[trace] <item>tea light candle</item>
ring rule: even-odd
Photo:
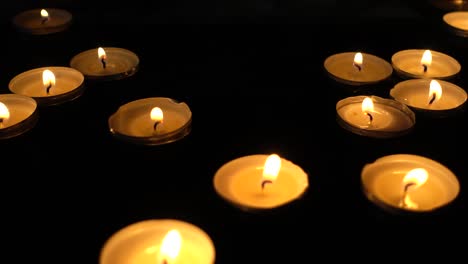
[[[390,96],[396,100],[407,105],[412,108],[419,111],[425,111],[445,113],[449,110],[455,110],[461,108],[467,100],[467,92],[460,87],[447,81],[431,79],[411,79],[396,84],[390,91]]]
[[[457,12],[452,12],[448,13],[443,16],[443,20],[449,28],[450,29],[457,35],[464,37],[468,37],[468,11],[459,11]]]
[[[109,118],[108,123],[111,133],[118,138],[130,142],[147,145],[158,145],[173,142],[182,138],[189,134],[191,127],[192,114],[187,104],[182,102],[177,102],[170,98],[160,97],[152,97],[133,101],[122,106],[113,114]]]
[[[378,138],[396,137],[407,133],[412,129],[415,123],[415,114],[405,105],[395,100],[381,98],[376,96],[355,96],[340,100],[336,105],[338,123],[344,128],[353,133],[360,135]]]
[[[244,210],[259,210],[276,208],[287,204],[301,197],[306,191],[308,187],[308,176],[301,168],[290,161],[280,157],[275,154],[270,155],[253,155],[241,157],[224,164],[216,173],[213,181],[216,192],[224,199],[230,203]]]
[[[377,83],[390,77],[393,71],[392,65],[384,60],[376,56],[369,54],[358,52],[345,52],[329,56],[324,62],[324,67],[332,78],[342,83],[353,85],[360,85]]]
[[[11,94],[0,94],[0,139],[6,139],[18,136],[28,131],[33,128],[36,123],[38,118],[37,109],[37,104],[35,100],[29,97],[21,95]]]
[[[440,52],[430,50],[414,49],[410,49],[397,52],[392,57],[392,64],[396,72],[401,76],[405,78],[425,78],[448,79],[453,77],[459,73],[461,69],[459,62],[452,57]]]
[[[458,195],[460,188],[457,177],[446,167],[438,162],[425,157],[407,154],[396,154],[383,157],[370,164],[365,165],[361,173],[362,186],[365,193],[369,200],[379,206],[385,209],[389,209],[394,212],[424,212],[433,211],[446,205],[453,201]]]
[[[62,9],[50,8],[45,9],[34,9],[25,11],[20,13],[13,18],[13,23],[16,28],[21,31],[27,33],[35,35],[42,35],[55,33],[63,31],[67,29],[71,25],[72,19],[72,15],[67,11]]]
[[[118,231],[107,240],[101,250],[99,260],[99,264],[126,264],[130,263],[147,264],[215,264],[215,248],[211,239],[203,230],[193,224],[178,220],[170,219],[156,219],[154,220],[146,220],[132,224]]]
[[[126,49],[113,47],[98,47],[100,48],[88,50],[78,54],[71,59],[70,66],[83,73],[86,79],[101,80],[112,80],[125,78],[131,76],[137,72],[139,63],[139,59],[136,54]]]
[[[460,10],[458,11],[464,10],[468,10],[468,1],[464,0],[431,0],[432,5],[438,8],[444,10],[449,11]]]
[[[77,98],[84,92],[84,76],[78,71],[72,68],[56,66],[58,67],[43,67],[30,70],[22,73],[14,77],[9,83],[9,88],[11,92],[31,97],[35,99],[39,105],[54,105],[63,103]]]

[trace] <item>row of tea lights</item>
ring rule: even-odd
[[[371,96],[357,96],[340,100],[336,106],[339,123],[345,128],[358,134],[374,137],[394,137],[408,132],[415,123],[415,113],[410,109],[442,112],[457,109],[466,102],[467,94],[461,87],[447,81],[461,70],[461,66],[451,57],[439,52],[427,50],[407,50],[396,53],[392,58],[392,65],[371,54],[347,52],[331,56],[325,60],[324,65],[329,74],[338,81],[352,85],[362,85],[376,83],[386,79],[395,71],[402,76],[411,79],[400,82],[389,93],[394,100]],[[54,105],[78,98],[83,92],[85,79],[114,80],[131,76],[137,71],[139,60],[136,54],[124,49],[111,47],[101,48],[81,52],[71,60],[70,67],[45,67],[31,70],[18,75],[11,80],[9,88],[12,93],[0,95],[0,138],[5,139],[20,135],[32,128],[37,120],[37,105]],[[452,202],[458,195],[460,187],[456,176],[442,164],[422,156],[403,154],[384,156],[370,164],[366,164],[361,171],[361,181],[365,194],[369,200],[383,208],[399,212],[426,212],[435,210]],[[107,240],[100,254],[100,264],[140,263],[163,264],[188,263],[213,264],[215,260],[215,247],[208,234],[193,224],[174,219],[159,219],[138,222],[119,230]],[[275,154],[267,155],[260,154],[241,157],[228,162],[218,169],[213,178],[214,189],[224,199],[242,210],[267,210],[282,207],[302,197],[308,189],[308,176],[300,166]],[[190,132],[191,122],[191,111],[187,104],[168,98],[155,97],[137,100],[121,106],[108,120],[110,132],[117,138],[137,144],[154,145],[169,143],[182,138]],[[14,18],[15,25],[32,34],[47,34],[64,30],[71,23],[71,16],[68,12],[58,9],[42,10],[38,16],[38,10],[27,11]],[[444,17],[446,22],[467,31],[466,25],[467,17],[460,19],[460,14]]]

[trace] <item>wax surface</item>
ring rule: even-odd
[[[457,108],[466,102],[467,98],[467,94],[465,90],[454,84],[445,81],[439,80],[438,81],[442,88],[442,95],[440,99],[435,101],[430,105],[429,102],[431,98],[429,97],[430,79],[414,79],[412,80],[407,80],[396,84],[394,88],[390,90],[390,95],[397,100],[409,106],[422,109],[431,110],[445,110]]]
[[[278,207],[299,198],[306,190],[308,186],[308,180],[307,175],[301,168],[289,161],[282,159],[280,171],[275,181],[270,184],[266,184],[264,189],[261,189],[263,168],[267,155],[251,155],[234,160],[223,165],[217,172],[214,178],[215,189],[223,198],[236,205],[245,208],[262,209]]]
[[[406,50],[395,53],[392,57],[392,63],[394,68],[401,74],[405,75],[406,77],[419,78],[448,78],[458,74],[461,69],[461,65],[452,57],[442,53],[435,51],[431,51],[432,57],[432,61],[426,72],[424,72],[424,68],[421,63],[421,59],[425,50],[411,49],[413,50]]]
[[[324,61],[324,66],[329,73],[340,80],[358,83],[374,83],[386,79],[391,75],[393,70],[391,65],[389,63],[382,59],[373,55],[363,53],[363,63],[359,71],[353,64],[355,52],[346,52],[344,53],[336,54],[329,57]]]
[[[444,22],[453,27],[459,29],[466,31],[468,31],[468,11],[460,11],[456,12],[451,12],[444,15],[443,18]]]
[[[429,175],[427,180],[424,184],[408,193],[409,198],[418,205],[417,211],[428,211],[442,206],[450,202],[458,195],[459,189],[459,183],[455,176],[449,169],[435,161],[420,156],[403,154],[397,154],[384,157],[371,164],[366,165],[363,169],[361,177],[363,186],[368,193],[378,200],[393,207],[400,208],[400,202],[403,196],[403,177],[411,170],[417,168],[423,168],[427,170]]]
[[[114,234],[104,246],[101,252],[100,260],[99,264],[157,264],[159,252],[163,239],[169,230],[176,229],[180,232],[182,239],[181,248],[177,257],[171,264],[214,264],[215,252],[214,246],[209,236],[196,226],[176,220],[147,220],[123,229]]]

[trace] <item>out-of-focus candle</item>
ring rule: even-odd
[[[443,20],[451,31],[455,33],[457,35],[464,37],[468,37],[468,11],[458,11],[456,12],[452,12],[448,13],[443,16]]]
[[[35,35],[42,35],[55,33],[63,31],[67,29],[71,25],[72,21],[72,15],[67,11],[62,9],[50,8],[44,9],[38,9],[28,10],[20,13],[13,18],[13,23],[16,28],[22,32],[23,32]]]
[[[85,78],[95,80],[111,80],[122,79],[133,75],[137,72],[139,64],[139,59],[136,54],[126,49],[113,47],[100,47],[98,48],[85,51],[78,54],[71,59],[70,66],[83,73]]]
[[[457,177],[446,167],[438,162],[425,157],[407,154],[396,154],[379,158],[375,162],[365,165],[361,173],[362,187],[368,199],[377,205],[395,212],[424,212],[433,211],[446,205],[453,201],[458,195],[460,188]]]
[[[270,209],[280,207],[300,198],[306,191],[308,187],[308,176],[299,166],[275,154],[269,155],[253,155],[241,157],[224,164],[216,173],[213,181],[216,192],[224,199],[230,203],[244,210],[255,210]]]
[[[192,114],[187,104],[182,102],[177,102],[171,98],[159,97],[155,97],[136,100],[121,106],[115,113],[111,115],[108,121],[109,129],[114,136],[120,139],[130,142],[147,145],[158,145],[173,142],[182,138],[189,134],[191,127]]]
[[[324,67],[332,78],[342,83],[350,85],[361,85],[377,83],[386,79],[391,76],[393,69],[390,63],[374,55],[358,52],[345,52],[329,56],[324,62]]]
[[[36,123],[38,118],[37,109],[37,104],[35,100],[29,97],[21,95],[11,94],[0,94],[0,139],[6,139],[18,136],[28,131],[33,128]]]
[[[434,112],[443,115],[458,109],[464,106],[467,99],[467,92],[462,88],[454,84],[447,81],[431,79],[410,79],[412,80],[407,80],[397,83],[390,91],[390,96],[396,100],[407,105],[416,111]]]
[[[34,98],[39,105],[54,105],[59,104],[78,98],[84,91],[84,76],[78,71],[72,68],[59,66],[57,67],[43,67],[30,70],[22,73],[14,77],[9,83],[9,88],[11,92]]]
[[[468,9],[468,1],[464,0],[431,0],[432,5],[442,10],[449,11],[456,11],[454,10],[461,11],[467,11]]]
[[[440,52],[430,50],[414,49],[410,49],[397,52],[392,57],[392,64],[396,72],[403,78],[425,78],[448,79],[457,75],[461,71],[461,66],[457,60],[450,56]]]
[[[100,253],[99,264],[126,264],[130,263],[141,264],[215,264],[215,247],[210,237],[200,228],[192,224],[183,221],[171,219],[156,219],[154,220],[145,220],[125,227],[114,234],[106,241]]]
[[[349,131],[359,135],[380,138],[384,138],[400,136],[409,132],[413,127],[415,123],[415,114],[405,105],[395,100],[381,98],[376,96],[356,96],[343,99],[336,104],[337,118],[338,122],[341,126]]]

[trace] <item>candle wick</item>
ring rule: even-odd
[[[104,55],[101,59],[101,63],[102,63],[104,70],[106,67],[106,63]]]
[[[411,182],[409,183],[404,186],[403,195],[402,199],[401,200],[400,205],[405,208],[408,207],[407,202],[406,204],[406,199],[408,194],[408,190],[410,186],[416,185],[415,183]]]
[[[160,121],[156,121],[153,126],[153,130],[155,134],[156,132],[157,127],[160,123]]]
[[[425,64],[421,65],[423,66],[423,70],[425,74],[426,73],[428,69],[428,66]]]
[[[404,186],[404,194],[406,195],[407,192],[409,188],[410,187],[417,184],[414,183],[412,182],[409,183]]]
[[[51,87],[52,87],[52,83],[50,81],[48,85],[46,88],[46,93],[49,95]]]
[[[432,97],[429,102],[429,106],[430,105],[435,101],[436,97],[436,93],[434,93],[433,92]]]
[[[262,191],[264,189],[266,184],[270,184],[274,183],[270,180],[263,180],[261,184]]]
[[[362,67],[358,64],[357,63],[353,63],[353,65],[359,70],[357,71],[361,71]]]
[[[168,262],[165,258],[162,262],[162,264],[168,264]]]
[[[49,17],[46,17],[42,19],[41,24],[44,24],[49,21]]]
[[[369,118],[369,123],[372,123],[373,119],[373,117],[370,113],[366,112],[366,114]]]

